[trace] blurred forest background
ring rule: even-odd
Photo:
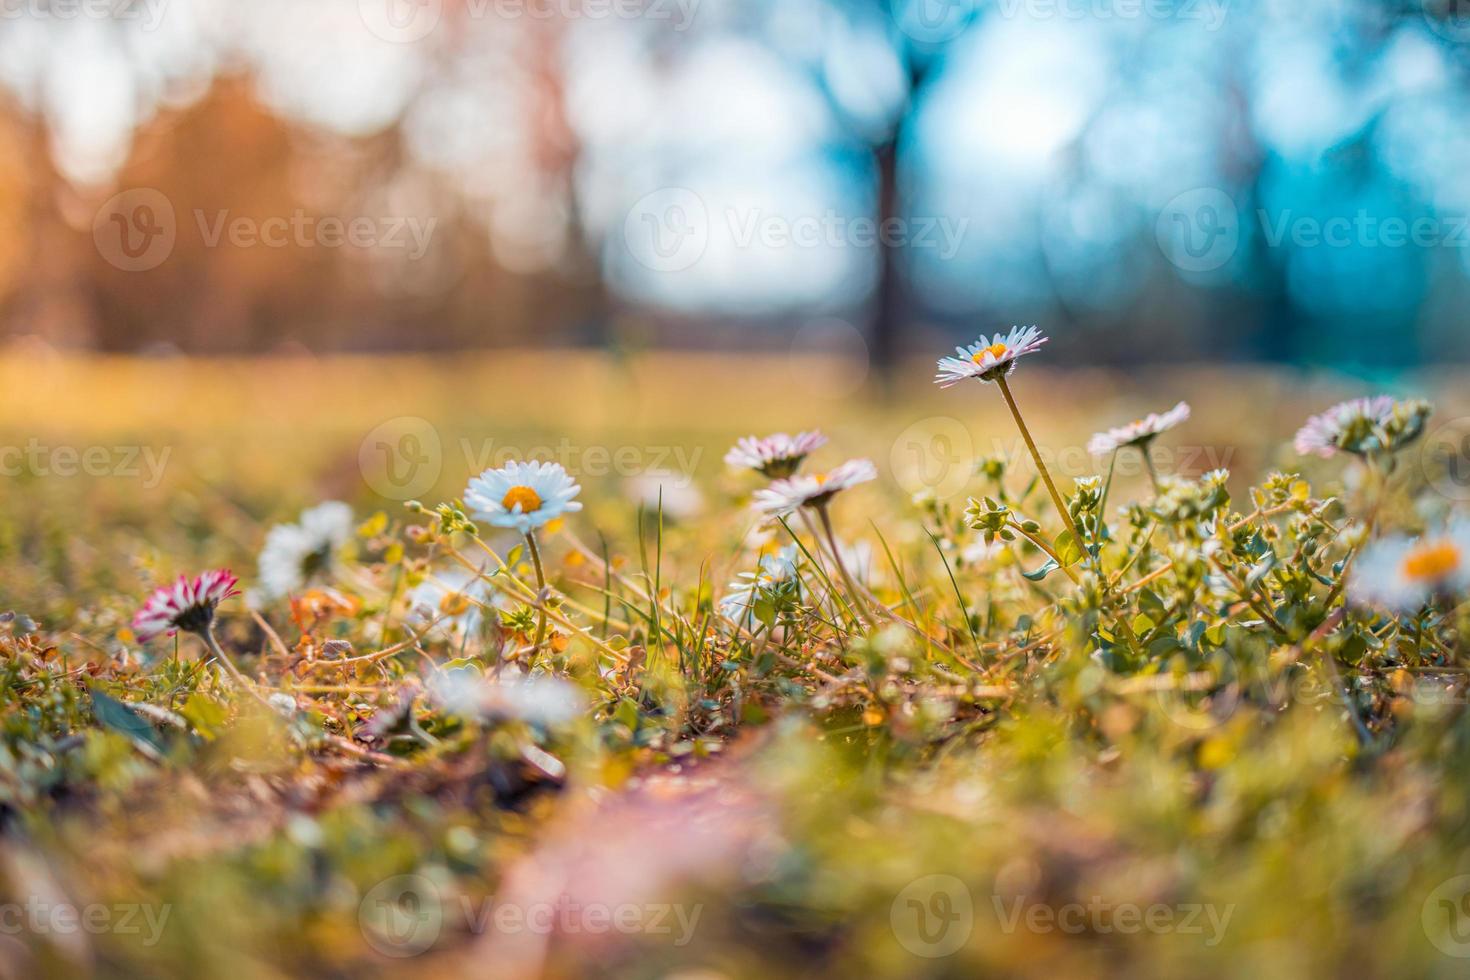
[[[881,365],[1015,322],[1047,324],[1057,356],[1076,362],[1271,360],[1377,370],[1467,357],[1470,239],[1470,10],[1449,0],[352,0],[8,0],[0,12],[0,336],[64,348],[193,353],[660,345],[863,354]]]

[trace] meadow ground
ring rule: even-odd
[[[4,682],[0,777],[0,975],[207,976],[1128,976],[1456,976],[1470,963],[1470,717],[1463,711],[1470,543],[1463,546],[1470,397],[1451,374],[1393,387],[1435,403],[1427,425],[1377,452],[1302,458],[1290,442],[1303,420],[1364,386],[1264,371],[1057,372],[1033,358],[1009,382],[1069,509],[1061,520],[995,384],[935,389],[930,361],[909,366],[886,391],[841,361],[713,355],[502,355],[213,361],[83,358],[20,350],[0,365],[0,681]],[[869,457],[878,477],[830,498],[837,557],[814,510],[766,520],[750,504],[767,479],[722,461],[738,436],[820,428],[829,438],[806,468]],[[537,548],[455,504],[480,470],[530,456],[559,462],[580,481],[582,508],[536,531]],[[154,587],[213,568],[232,568],[245,594],[218,604],[219,658],[190,632],[141,641],[132,618]],[[1089,454],[1089,436],[1188,399],[1193,417],[1152,444],[1157,486],[1135,453]],[[288,570],[262,553],[308,537],[317,518],[346,528]],[[1411,608],[1368,593],[1398,560],[1426,589]]]

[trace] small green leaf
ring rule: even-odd
[[[1078,563],[1084,558],[1086,553],[1074,534],[1070,530],[1061,532],[1055,540],[1055,549],[1062,566],[1069,567]]]
[[[1051,572],[1060,567],[1056,561],[1048,558],[1046,562],[1033,571],[1028,572],[1023,570],[1021,573],[1023,577],[1030,581],[1037,582],[1042,581]]]
[[[184,718],[189,721],[196,731],[207,739],[214,739],[224,727],[228,716],[225,708],[212,699],[201,693],[195,692],[189,698],[180,711]]]
[[[167,745],[149,722],[127,705],[96,689],[90,689],[94,718],[104,727],[129,737],[150,756],[161,757],[167,750]]]

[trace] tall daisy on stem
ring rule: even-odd
[[[958,356],[939,358],[935,382],[944,389],[971,379],[997,384],[1051,499],[1075,547],[1084,555],[1089,554],[1067,504],[1055,485],[1006,380],[1020,358],[1038,351],[1049,339],[1035,326],[1015,326],[1008,332],[998,332],[992,337],[981,336],[975,343],[956,349]],[[1132,649],[1140,650],[1139,643],[1125,613],[1117,616],[1117,624]],[[1099,580],[1105,597],[1109,591],[1106,577],[1099,567]]]
[[[935,382],[941,387],[949,387],[969,379],[996,384],[1000,390],[1056,509],[1068,530],[1080,542],[1068,508],[1044,463],[1008,385],[1007,378],[1019,359],[1040,349],[1049,339],[1034,326],[1024,327],[1016,326],[1008,333],[998,333],[990,338],[983,336],[970,346],[957,348],[958,356],[940,358]]]
[[[810,509],[817,514],[833,559],[850,594],[860,604],[862,594],[843,560],[841,550],[834,533],[828,509],[831,500],[842,491],[877,478],[877,469],[869,459],[857,459],[844,462],[826,473],[794,476],[774,481],[754,494],[754,505],[757,510],[775,517],[783,517],[801,509]]]
[[[516,461],[497,469],[488,469],[470,480],[464,495],[464,500],[473,517],[498,527],[514,529],[524,536],[537,578],[539,611],[537,629],[531,655],[536,656],[545,637],[546,627],[545,594],[547,588],[543,564],[534,531],[564,514],[581,510],[582,504],[576,500],[581,488],[562,466],[554,462]]]
[[[182,631],[194,634],[202,640],[212,655],[242,688],[250,690],[243,675],[220,646],[214,634],[213,627],[217,607],[223,600],[239,595],[238,580],[229,570],[220,569],[205,572],[191,579],[181,575],[175,583],[156,589],[137,612],[132,623],[133,630],[139,641],[145,643],[161,634],[173,636]]]
[[[1124,426],[1109,429],[1094,435],[1088,443],[1088,452],[1095,456],[1112,455],[1115,459],[1117,453],[1128,447],[1136,448],[1142,457],[1156,493],[1161,493],[1159,477],[1150,452],[1153,441],[1161,434],[1181,424],[1189,419],[1191,412],[1190,406],[1181,400],[1174,408],[1162,413],[1151,413]]]
[[[761,438],[753,436],[742,437],[723,459],[731,467],[752,469],[772,479],[783,479],[792,476],[810,453],[826,444],[827,439],[821,432],[813,430],[790,435],[786,433],[778,433]]]

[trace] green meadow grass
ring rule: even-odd
[[[1190,369],[1130,377],[1021,367],[1010,383],[1078,528],[1067,533],[995,388],[933,389],[925,362],[886,387],[844,362],[708,355],[558,356],[508,353],[446,360],[391,358],[209,362],[12,355],[0,361],[0,610],[0,724],[0,972],[20,976],[979,976],[1457,976],[1470,964],[1470,719],[1465,712],[1466,595],[1402,616],[1342,603],[1356,558],[1372,535],[1430,532],[1464,511],[1435,454],[1470,408],[1455,386],[1425,377],[1410,390],[1437,403],[1425,435],[1373,469],[1353,458],[1302,460],[1289,447],[1299,422],[1361,386],[1261,372]],[[218,610],[218,640],[248,680],[234,681],[191,635],[139,644],[128,623],[151,589],[181,575],[230,566],[250,589],[268,529],[326,498],[350,503],[357,529],[333,575],[288,599],[229,599]],[[764,524],[749,504],[764,480],[720,461],[736,436],[822,427],[831,439],[807,467],[871,457],[880,479],[836,496],[830,511],[856,581],[851,589],[801,517]],[[529,454],[563,461],[580,479],[585,509],[538,536],[549,588],[540,593],[524,541],[469,519],[456,501],[479,468]],[[1195,416],[1157,441],[1163,492],[1125,451],[1113,467],[1084,453],[1089,434],[1183,399]],[[475,691],[529,674],[575,710],[536,703],[472,711],[445,701],[443,683]],[[747,613],[721,616],[731,583],[783,548],[798,571],[757,589]],[[484,569],[484,605],[454,598],[415,612],[415,591],[466,568]],[[478,626],[443,628],[473,607]],[[549,637],[533,650],[541,609]]]

